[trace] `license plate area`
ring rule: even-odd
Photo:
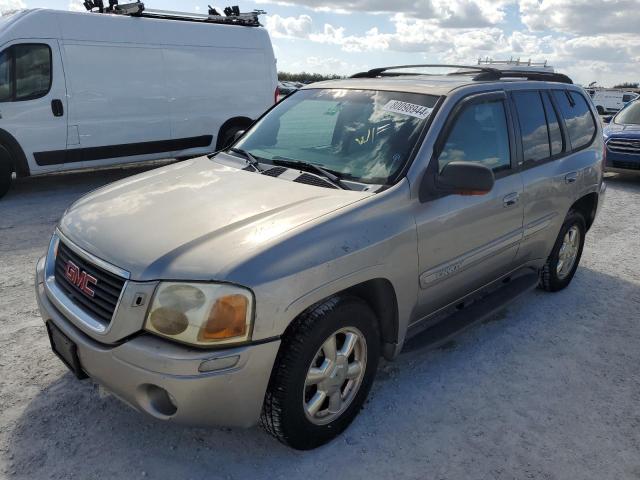
[[[50,321],[45,323],[53,352],[57,355],[60,359],[75,375],[79,379],[84,379],[88,377],[81,366],[77,351],[77,345],[70,339],[57,327]]]

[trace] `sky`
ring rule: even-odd
[[[595,82],[607,87],[620,82],[640,82],[640,0],[290,0],[236,0],[243,12],[261,8],[268,12],[260,20],[270,32],[280,71],[348,75],[380,66],[427,63],[476,64],[479,58],[531,60],[535,62],[545,61],[583,85]],[[81,0],[0,0],[0,12],[15,8],[32,7],[84,10]],[[149,8],[199,12],[206,12],[207,3],[148,0],[144,3]]]

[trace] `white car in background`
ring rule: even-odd
[[[228,143],[238,131],[244,130],[276,101],[277,87],[276,62],[268,32],[257,22],[257,13],[228,17],[208,15],[177,14],[147,10],[130,15],[123,11],[100,14],[36,9],[19,11],[0,18],[0,197],[8,191],[13,175],[23,176],[167,158],[189,157],[214,151]],[[131,4],[144,9],[143,3]]]

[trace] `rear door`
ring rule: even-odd
[[[476,196],[448,195],[431,199],[419,205],[415,214],[418,232],[418,245],[420,276],[419,317],[424,317],[511,271],[522,236],[523,208],[521,198],[523,187],[521,177],[515,165],[515,141],[511,117],[504,92],[494,92],[465,98],[455,107],[441,134],[433,161],[440,172],[449,161],[467,161],[481,163],[492,169],[496,178],[494,188],[488,194]]]
[[[544,259],[549,255],[561,226],[571,206],[578,197],[578,189],[582,181],[583,170],[593,164],[593,152],[587,148],[594,140],[597,130],[593,116],[585,98],[578,91],[558,90],[514,91],[511,96],[522,139],[520,159],[524,184],[524,237],[518,257],[519,262]]]
[[[65,81],[57,40],[48,39],[31,39],[27,42],[17,41],[7,45],[0,55],[0,127],[13,135],[23,149],[32,173],[44,172],[63,169],[66,157],[67,131],[67,99]]]

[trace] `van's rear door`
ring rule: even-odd
[[[0,94],[0,127],[13,135],[23,150],[28,162],[32,174],[62,169],[66,159],[67,129],[67,98],[64,74],[57,39],[30,39],[11,42],[0,53],[0,74],[4,80]]]

